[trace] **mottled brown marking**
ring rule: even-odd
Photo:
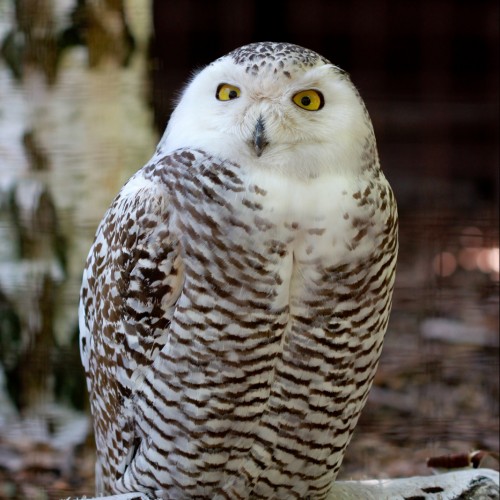
[[[308,233],[308,234],[321,236],[325,232],[325,228],[312,228],[307,231]]]

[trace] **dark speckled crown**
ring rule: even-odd
[[[236,64],[246,66],[245,71],[257,75],[261,69],[271,70],[275,73],[282,71],[286,76],[290,77],[290,69],[302,70],[314,67],[320,63],[327,64],[331,64],[330,61],[313,51],[300,46],[288,43],[270,42],[257,42],[236,49],[228,54],[233,59]]]

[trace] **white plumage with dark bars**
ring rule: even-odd
[[[80,310],[81,352],[87,378],[97,446],[97,489],[100,494],[141,492],[152,498],[202,498],[323,499],[328,495],[373,381],[389,317],[397,254],[397,210],[393,193],[380,168],[374,133],[366,108],[347,74],[315,52],[292,44],[265,42],[241,47],[204,68],[187,84],[152,160],[132,177],[116,197],[100,225],[84,271]]]

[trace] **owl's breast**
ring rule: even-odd
[[[283,491],[277,497],[288,498],[283,492],[296,491],[302,499],[313,495],[313,491],[327,491],[340,465],[340,460],[364,401],[376,366],[389,311],[395,252],[394,228],[388,203],[383,202],[385,187],[337,176],[305,182],[274,175],[250,175],[237,164],[217,160],[198,151],[180,150],[160,173],[166,183],[171,206],[170,231],[177,241],[184,275],[182,288],[169,328],[169,338],[145,380],[143,392],[137,399],[137,410],[154,422],[168,415],[155,442],[167,463],[159,484],[166,484],[172,475],[192,483],[192,492],[205,495],[217,483],[241,496],[250,490],[262,498],[272,498],[275,486]],[[156,457],[152,445],[145,452],[152,463]],[[145,417],[142,431],[145,436],[151,432]],[[150,387],[161,387],[161,401]]]
[[[291,282],[307,267],[331,267],[344,262],[368,258],[377,248],[387,225],[387,213],[380,209],[379,191],[383,188],[370,182],[338,175],[331,175],[307,181],[271,173],[258,175],[233,163],[220,161],[210,157],[188,168],[176,170],[169,183],[175,208],[173,217],[185,260],[188,279],[190,273],[210,284],[214,290],[229,290],[238,297],[247,296],[244,291],[251,282],[255,294],[265,300],[269,309],[278,309],[289,305]]]

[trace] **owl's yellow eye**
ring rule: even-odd
[[[222,101],[226,101],[235,99],[239,97],[241,93],[240,89],[238,87],[225,83],[221,83],[217,88],[216,94],[216,98]]]
[[[293,96],[293,102],[298,106],[306,110],[312,111],[316,111],[320,109],[324,106],[324,98],[321,92],[316,90],[310,89],[299,92]]]

